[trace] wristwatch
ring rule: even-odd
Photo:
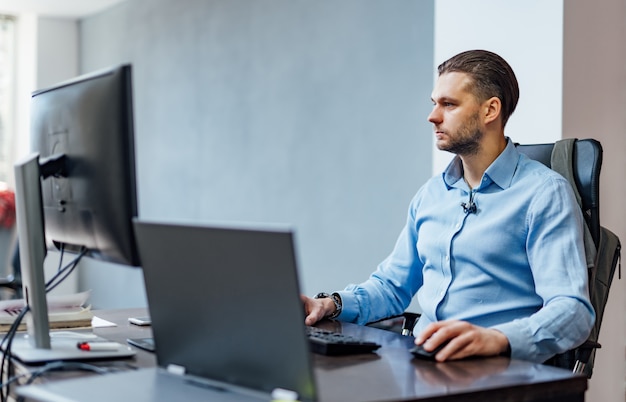
[[[325,292],[321,292],[314,296],[315,299],[328,298],[330,298],[333,302],[335,305],[335,311],[326,318],[333,319],[334,319],[340,315],[342,311],[342,302],[341,297],[339,294],[335,292],[331,294]]]

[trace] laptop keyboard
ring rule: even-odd
[[[322,329],[316,327],[306,326],[306,333],[313,353],[325,355],[343,355],[369,353],[373,352],[381,346],[378,343],[367,341],[348,335]]]

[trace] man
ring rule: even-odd
[[[302,296],[308,326],[326,317],[363,324],[402,313],[416,293],[423,313],[415,327],[416,343],[428,351],[448,342],[435,356],[438,361],[454,360],[472,356],[507,355],[540,363],[585,341],[596,317],[588,298],[587,273],[582,236],[584,220],[569,183],[557,173],[519,153],[510,139],[504,136],[504,128],[518,101],[519,91],[516,77],[507,62],[494,53],[475,49],[457,55],[438,66],[439,76],[432,94],[433,110],[427,119],[433,124],[437,148],[457,154],[443,174],[432,178],[418,191],[410,204],[407,222],[393,250],[366,282],[329,295],[324,293],[312,298]]]

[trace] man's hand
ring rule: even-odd
[[[415,344],[419,345],[423,344],[424,349],[431,351],[444,342],[449,341],[447,345],[436,355],[436,360],[440,362],[448,360],[456,360],[471,356],[495,356],[503,353],[509,348],[509,342],[505,335],[499,331],[492,329],[480,327],[464,321],[449,320],[451,321],[442,321],[429,324],[415,339]]]
[[[334,312],[336,307],[332,299],[328,298],[323,298],[315,299],[302,295],[300,296],[304,306],[304,310],[306,315],[305,320],[305,325],[313,325],[317,322],[330,315]]]

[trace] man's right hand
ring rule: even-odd
[[[335,312],[335,305],[331,298],[323,298],[315,299],[302,295],[300,296],[304,306],[304,310],[306,315],[305,320],[305,325],[312,325]]]

